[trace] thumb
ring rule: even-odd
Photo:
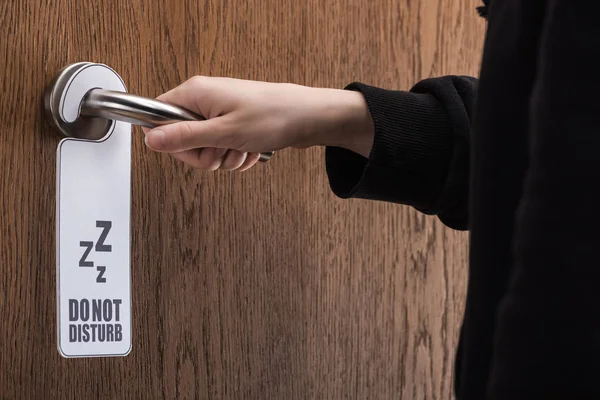
[[[152,129],[148,131],[145,138],[145,144],[154,151],[174,153],[197,148],[209,147],[224,148],[231,148],[232,140],[232,136],[231,131],[224,128],[224,116],[201,121],[184,121],[161,126]]]

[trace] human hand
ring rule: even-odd
[[[256,164],[261,152],[275,151],[289,147],[302,148],[318,145],[343,147],[361,154],[368,156],[373,140],[373,123],[363,96],[357,92],[343,90],[309,87],[285,83],[273,83],[226,78],[196,76],[158,97],[160,101],[177,105],[204,116],[207,120],[179,122],[151,129],[145,128],[147,146],[154,151],[165,152],[194,167],[205,169],[245,170]]]

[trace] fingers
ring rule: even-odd
[[[245,171],[257,164],[260,158],[260,154],[258,153],[248,153],[244,162],[238,169],[238,171]]]
[[[229,148],[236,149],[236,142],[239,142],[235,136],[236,130],[231,128],[232,125],[227,116],[223,116],[201,121],[186,121],[174,123],[155,128],[147,132],[145,140],[148,147],[155,151],[172,153],[185,151],[190,149],[211,147],[220,148]]]
[[[208,169],[208,166],[206,162],[203,162],[203,154],[207,149],[195,149],[186,151],[182,152],[169,154],[174,158],[187,164],[195,168],[202,169]]]
[[[227,170],[235,170],[242,166],[247,156],[247,153],[234,150],[229,150],[226,154],[220,166],[220,169]]]
[[[232,171],[236,170],[241,172],[250,168],[258,162],[260,155],[256,153],[247,153],[234,150],[211,148],[205,148],[203,149],[194,149],[170,154],[175,158],[195,168],[213,171],[218,169]]]
[[[202,149],[194,149],[176,153],[172,153],[171,156],[195,168],[213,171],[219,169],[227,152],[227,149],[206,148]]]
[[[148,147],[156,151],[169,153],[175,158],[195,168],[214,171],[218,169],[246,171],[257,163],[260,157],[260,153],[251,153],[220,147],[212,147],[226,142],[215,136],[211,139],[197,140],[193,137],[197,131],[205,130],[203,126],[200,130],[195,126],[196,122],[191,123],[179,123],[167,125],[152,129],[142,127],[146,137],[145,141]],[[198,121],[203,124],[210,121]],[[179,127],[173,128],[174,125],[182,125]],[[202,144],[209,143],[209,145]]]

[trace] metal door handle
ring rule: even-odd
[[[182,121],[199,121],[206,119],[202,116],[181,107],[176,106],[153,99],[137,96],[124,92],[120,92],[101,89],[92,89],[87,93],[83,99],[80,112],[82,116],[97,117],[122,121],[137,125],[153,128],[159,126]],[[272,156],[274,152],[265,152],[260,154],[260,161],[268,161]]]
[[[162,125],[183,121],[200,121],[206,118],[186,109],[153,99],[133,95],[126,92],[103,89],[103,83],[107,82],[107,77],[117,77],[122,83],[122,80],[115,71],[106,65],[87,62],[81,62],[68,65],[60,70],[46,90],[45,97],[45,109],[49,123],[67,137],[73,137],[89,140],[99,140],[105,137],[109,132],[114,120],[126,122],[151,128]],[[80,108],[70,107],[69,112],[65,113],[64,102],[67,97],[71,103],[75,100]],[[274,152],[262,152],[259,160],[265,162],[271,158]],[[87,82],[88,78],[95,80],[85,85],[86,89],[82,91],[81,82]],[[85,74],[92,68],[96,71],[91,77]],[[89,85],[94,85],[98,88],[88,90]]]

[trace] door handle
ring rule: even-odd
[[[173,105],[157,100],[139,96],[128,93],[97,88],[89,90],[82,98],[79,111],[80,121],[70,121],[62,114],[60,103],[65,91],[69,89],[71,79],[78,71],[93,63],[76,63],[63,68],[54,79],[47,89],[45,103],[47,116],[51,124],[66,136],[95,140],[101,139],[108,131],[109,126],[105,122],[92,120],[96,118],[120,121],[150,128],[182,121],[198,121],[205,120],[204,117],[181,107]],[[262,152],[259,161],[266,162],[273,156],[274,152]]]

